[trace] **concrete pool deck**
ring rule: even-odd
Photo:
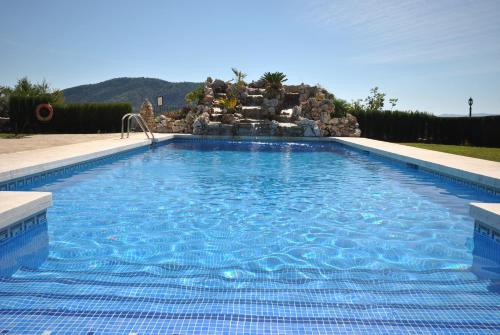
[[[46,140],[44,145],[53,144],[52,146],[39,148],[32,150],[25,150],[26,146],[20,146],[18,152],[13,148],[9,148],[9,152],[0,154],[0,184],[19,178],[102,157],[140,147],[148,146],[151,142],[141,133],[134,133],[127,139],[120,139],[120,134],[97,134],[84,136],[74,135],[35,135],[39,136],[49,136],[51,140]],[[330,140],[344,145],[417,166],[421,169],[444,175],[481,186],[500,194],[500,163],[496,162],[456,155],[363,138],[331,137],[333,138],[297,138],[284,140]],[[200,138],[200,136],[181,134],[155,134],[156,140],[160,142],[179,137],[186,138]],[[500,209],[496,207],[482,209],[490,212],[490,217],[500,217]],[[0,147],[7,141],[18,141],[23,139],[0,139]],[[5,205],[0,197],[0,213]],[[494,228],[500,230],[500,225],[493,223]],[[60,145],[68,141],[72,144]],[[16,142],[9,142],[10,146]],[[492,222],[499,222],[495,218]],[[470,213],[476,213],[472,209]]]
[[[107,139],[120,138],[120,133],[104,133],[102,134],[45,134],[21,135],[21,137],[11,138],[0,138],[0,154],[12,153],[22,151],[32,150],[79,143],[100,140]]]

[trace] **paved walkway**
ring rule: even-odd
[[[14,152],[38,149],[64,145],[79,143],[98,140],[115,138],[119,138],[121,134],[111,133],[105,134],[55,134],[33,135],[27,135],[21,138],[16,138],[8,139],[0,138],[0,154],[10,153]]]

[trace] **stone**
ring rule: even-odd
[[[329,111],[322,110],[320,114],[320,118],[321,122],[326,123],[330,122],[331,116]]]
[[[197,116],[197,114],[193,111],[189,111],[185,118],[186,122],[186,133],[192,133],[193,129],[193,123]]]
[[[183,120],[175,120],[173,123],[172,128],[172,132],[177,133],[186,133],[186,127],[187,123],[185,119]]]
[[[300,137],[304,136],[302,127],[298,126],[297,124],[291,123],[279,123],[278,131],[277,136],[294,137]]]
[[[193,127],[193,134],[198,134],[200,135],[206,133],[208,126],[210,122],[209,115],[207,112],[204,112],[194,120],[192,127]]]
[[[305,118],[300,118],[298,122],[295,123],[302,128],[304,132],[303,136],[308,137],[317,137],[321,136],[321,132],[316,121]]]
[[[149,129],[154,129],[156,128],[156,124],[154,114],[153,106],[149,100],[145,99],[140,108],[139,114],[144,120]]]
[[[214,124],[210,123],[207,130],[206,134],[208,135],[229,136],[233,136],[234,134],[234,128],[232,125],[226,124]]]
[[[212,95],[212,96],[214,95],[214,91],[212,87],[208,86],[205,86],[204,89],[204,94],[207,95]]]
[[[249,87],[254,88],[265,88],[266,86],[266,81],[260,79],[256,81],[252,81],[249,85]]]
[[[292,112],[291,117],[292,120],[296,120],[303,115],[301,107],[297,105],[292,108]]]
[[[361,134],[357,120],[353,115],[348,114],[344,117],[340,118],[332,118],[326,123],[319,121],[318,125],[321,131],[322,136],[360,136]]]
[[[215,79],[212,84],[212,88],[214,91],[214,93],[226,93],[228,87],[227,83],[219,79]]]
[[[279,122],[275,120],[272,120],[270,123],[270,133],[272,136],[276,136],[278,134]]]
[[[155,127],[153,130],[154,132],[163,133],[172,133],[173,131],[172,129],[175,119],[168,117],[164,115],[160,115],[157,122]]]
[[[226,124],[233,124],[235,122],[235,118],[234,114],[223,114],[221,117],[221,123]]]
[[[268,99],[270,98],[264,98],[263,101],[263,106],[276,108],[279,104],[279,100],[276,98]]]
[[[209,94],[207,95],[205,95],[202,102],[203,102],[203,104],[209,105],[213,103],[214,99],[214,96]]]

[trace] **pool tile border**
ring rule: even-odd
[[[479,233],[487,236],[500,244],[500,204],[484,203],[471,203],[469,210],[470,215],[474,218],[475,222],[475,230]]]
[[[3,245],[4,245],[14,238],[23,234],[35,228],[41,224],[47,223],[47,209],[36,213],[29,216],[24,219],[18,221],[8,225],[0,230],[0,252]]]
[[[144,147],[137,147],[103,156],[64,166],[41,172],[28,175],[0,183],[0,191],[16,191],[33,184],[42,183],[47,179],[50,179],[56,177],[63,177],[71,174],[79,170],[93,167],[107,161],[117,158],[124,154],[144,149]]]

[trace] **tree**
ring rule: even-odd
[[[197,87],[197,88],[190,92],[186,94],[185,99],[188,104],[192,106],[195,106],[201,103],[205,95],[204,92],[204,87],[205,86],[201,85]]]
[[[11,93],[11,89],[9,87],[1,86],[0,87],[0,117],[8,117],[8,98]]]
[[[44,80],[40,83],[31,83],[27,77],[22,77],[24,78],[19,79],[17,83],[14,88],[10,90],[10,95],[20,96],[27,97],[34,97],[44,95],[50,95],[52,102],[56,103],[60,103],[64,102],[64,95],[62,91],[57,89],[51,89],[48,83]]]
[[[44,80],[39,83],[32,83],[27,77],[23,77],[17,81],[16,85],[12,88],[4,86],[0,86],[0,116],[7,117],[9,113],[8,108],[10,96],[33,97],[42,96],[48,96],[50,103],[64,103],[64,96],[63,91],[56,89],[52,89],[48,83]]]
[[[381,111],[383,108],[386,94],[385,93],[379,92],[379,88],[376,86],[370,90],[370,94],[365,100],[366,105],[366,109],[370,111]]]
[[[391,105],[391,111],[392,111],[398,102],[398,98],[391,98],[390,100],[389,98],[389,102]]]
[[[366,111],[366,108],[364,104],[362,99],[356,99],[358,100],[353,100],[350,104],[350,109],[352,113],[362,112]]]

